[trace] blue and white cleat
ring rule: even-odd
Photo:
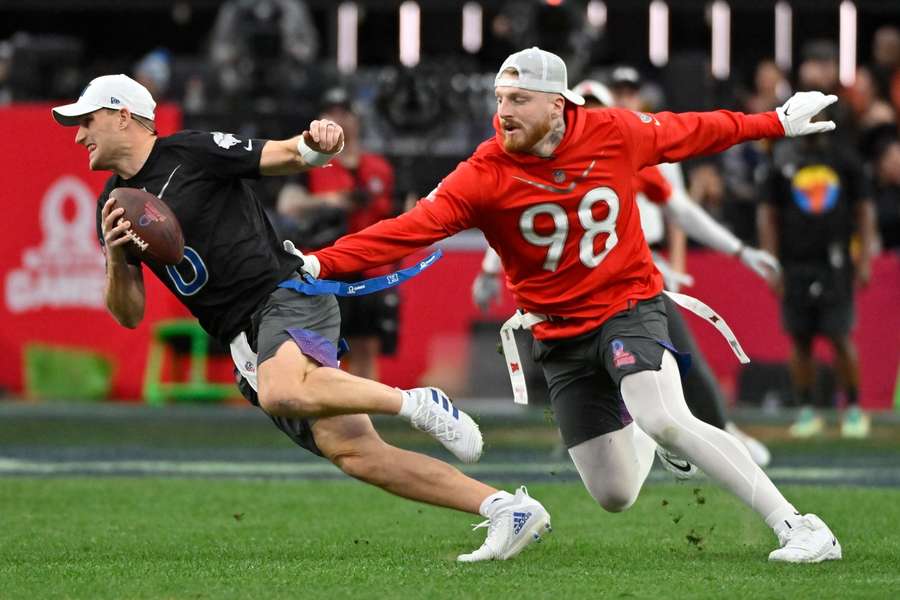
[[[401,391],[415,404],[409,421],[415,428],[430,434],[460,460],[465,463],[475,463],[480,459],[483,449],[483,439],[478,426],[469,415],[455,407],[444,392],[432,386]]]
[[[816,514],[801,515],[784,521],[784,527],[779,527],[776,531],[781,547],[769,553],[769,561],[800,563],[816,563],[828,560],[840,560],[842,556],[842,547],[830,529]]]
[[[489,519],[475,526],[475,529],[487,527],[488,531],[484,544],[472,553],[459,555],[457,562],[476,562],[490,560],[506,560],[514,557],[530,544],[537,542],[552,531],[549,514],[539,502],[528,495],[526,488],[522,485],[511,499],[496,502]]]

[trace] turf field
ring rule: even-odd
[[[798,487],[787,490],[802,506],[818,506],[844,544],[845,561],[818,565],[771,565],[764,559],[775,543],[771,534],[741,505],[708,485],[650,485],[632,510],[620,515],[603,514],[576,483],[534,485],[531,490],[552,511],[555,531],[544,543],[531,547],[513,562],[457,565],[454,556],[479,544],[484,531],[468,532],[469,516],[403,502],[353,481],[243,481],[156,479],[18,479],[2,481],[3,543],[0,553],[0,598],[46,598],[508,598],[520,593],[525,598],[661,597],[756,598],[887,598],[900,591],[900,540],[893,534],[900,519],[900,492],[892,490]]]
[[[704,479],[675,485],[664,472],[654,472],[636,505],[624,514],[607,514],[594,505],[568,462],[554,450],[556,435],[543,418],[481,420],[489,445],[485,459],[470,471],[508,489],[523,482],[551,511],[555,533],[511,562],[456,565],[454,556],[479,546],[486,530],[469,531],[475,517],[407,502],[343,477],[333,467],[294,448],[264,418],[247,411],[32,410],[0,405],[0,599],[71,598],[541,598],[900,598],[900,427],[880,425],[869,442],[844,442],[830,438],[799,444],[778,439],[779,426],[760,427],[776,456],[770,472],[797,506],[823,515],[843,543],[845,560],[821,565],[772,565],[765,558],[775,544],[774,536],[748,509]],[[445,456],[426,437],[379,422],[391,440]]]

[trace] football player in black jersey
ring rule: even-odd
[[[436,438],[463,462],[475,462],[482,453],[482,438],[476,424],[435,387],[400,390],[344,372],[338,368],[340,313],[333,295],[304,295],[277,285],[284,280],[300,278],[301,259],[283,249],[258,200],[243,179],[297,173],[326,164],[343,146],[342,128],[329,120],[313,120],[308,131],[288,140],[243,139],[221,132],[183,131],[167,137],[157,137],[154,122],[155,103],[148,90],[123,74],[94,78],[75,103],[52,109],[53,116],[61,125],[77,127],[75,142],[87,148],[91,169],[113,172],[98,200],[98,232],[107,260],[106,298],[108,310],[121,325],[134,328],[143,320],[145,300],[141,262],[125,251],[130,224],[108,194],[117,187],[140,188],[154,194],[170,207],[183,227],[186,255],[178,266],[146,265],[186,306],[209,334],[231,348],[242,392],[299,445],[329,459],[347,474],[404,497],[485,516],[490,524],[491,548],[478,559],[509,559],[549,530],[549,514],[521,488],[513,495],[468,478],[457,469],[436,459],[390,446],[378,436],[367,414],[399,415]]]

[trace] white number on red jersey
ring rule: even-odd
[[[579,242],[579,259],[587,268],[593,268],[599,265],[619,241],[615,229],[620,207],[619,199],[615,191],[608,187],[593,188],[583,196],[578,208],[578,218],[584,230]],[[543,203],[528,208],[521,215],[519,225],[525,241],[538,246],[548,246],[548,253],[543,265],[544,270],[555,271],[559,264],[568,234],[568,220],[565,210],[560,205],[552,203]],[[539,234],[534,227],[536,217],[543,214],[550,216],[554,224],[554,231],[548,235]],[[607,216],[600,220],[594,219],[593,208],[599,203],[605,203],[608,207]],[[596,236],[605,232],[608,237],[601,251],[595,255],[594,244]]]

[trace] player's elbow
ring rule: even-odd
[[[109,312],[118,324],[129,329],[136,329],[142,321],[144,316],[143,306],[134,306],[123,308],[108,302],[107,307]]]
[[[142,315],[124,314],[111,313],[118,324],[129,329],[136,329],[142,321]]]

